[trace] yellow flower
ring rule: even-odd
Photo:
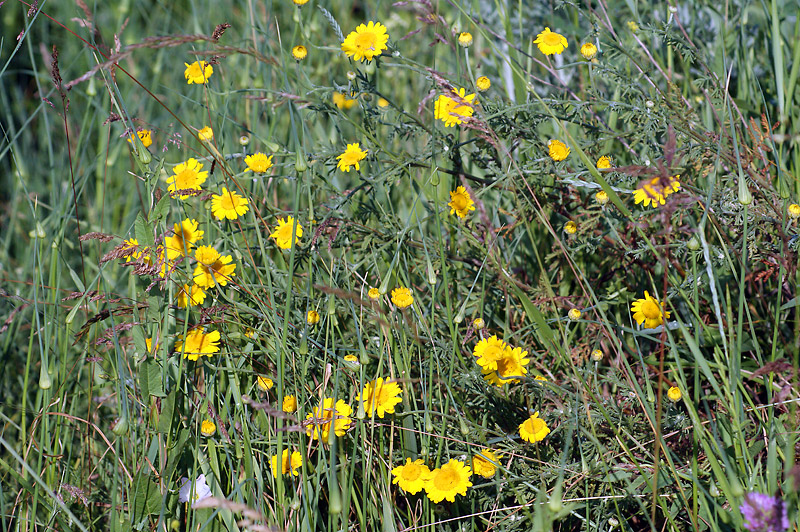
[[[485,367],[482,368],[482,373],[487,382],[496,386],[501,387],[506,384],[513,384],[519,382],[519,379],[513,378],[526,375],[528,370],[524,367],[531,361],[527,358],[528,352],[518,347],[513,349],[508,345],[496,361],[496,369],[492,370]]]
[[[472,469],[475,474],[487,479],[491,478],[496,474],[498,461],[497,453],[489,449],[483,449],[480,453],[473,456],[472,461]]]
[[[192,329],[188,332],[185,339],[180,339],[176,341],[175,348],[176,353],[183,354],[183,357],[195,362],[196,360],[203,356],[209,357],[218,352],[220,349],[218,344],[220,340],[220,335],[219,331],[212,331],[206,334],[202,327]]]
[[[463,47],[466,48],[471,46],[473,42],[473,36],[468,32],[462,32],[458,37],[458,44]]]
[[[310,0],[293,0],[293,3],[299,7],[304,5]]]
[[[300,472],[297,470],[302,467],[303,460],[300,452],[295,451],[290,454],[288,449],[284,449],[282,453],[281,466],[281,474],[286,474],[290,472],[294,476],[299,476]],[[270,457],[271,470],[274,477],[278,477],[278,455],[274,455]]]
[[[224,219],[235,220],[240,216],[244,215],[249,209],[248,205],[249,201],[245,198],[232,191],[228,191],[224,186],[220,194],[212,196],[212,204],[211,208],[213,216],[219,220]]]
[[[194,282],[202,288],[209,288],[214,287],[216,283],[224,287],[234,275],[236,264],[230,264],[232,260],[232,256],[222,256],[213,247],[207,246],[200,246],[195,253],[195,257],[197,264],[193,273]]]
[[[159,342],[155,342],[155,347],[153,347],[153,341],[152,337],[150,337],[145,340],[146,344],[146,350],[148,353],[152,353],[158,350],[159,346]]]
[[[566,146],[563,142],[553,139],[548,142],[549,155],[553,161],[561,161],[566,159],[570,153],[570,148]]]
[[[352,423],[350,416],[352,412],[352,408],[342,400],[337,400],[334,407],[334,398],[325,398],[321,406],[313,408],[311,413],[306,416],[306,420],[310,420],[306,430],[307,435],[325,442],[329,442],[330,432],[332,426],[336,436],[343,436]]]
[[[389,101],[382,97],[380,97],[377,102],[378,107],[383,108],[385,108],[389,106],[390,105]]]
[[[303,60],[307,55],[307,50],[305,46],[301,45],[296,45],[298,46],[293,47],[291,52],[293,57],[298,61]]]
[[[357,100],[348,98],[343,94],[338,92],[334,92],[332,98],[333,102],[337,108],[345,110],[349,110],[357,104]]]
[[[480,76],[482,77],[477,78],[476,83],[477,89],[482,92],[488,90],[491,86],[491,82],[489,78],[485,76]]]
[[[292,413],[296,411],[298,405],[296,397],[293,395],[285,396],[282,402],[282,410],[287,413]]]
[[[193,158],[191,158],[185,162],[177,165],[173,170],[174,174],[167,179],[168,188],[168,192],[187,191],[194,190],[199,191],[202,185],[208,177],[208,172],[201,171],[204,165]],[[179,196],[181,200],[188,198],[189,194]]]
[[[536,412],[519,426],[520,435],[523,440],[533,443],[541,441],[551,432],[545,421],[538,417],[540,413]]]
[[[574,221],[569,221],[565,223],[564,228],[563,228],[566,233],[572,235],[576,233],[578,228],[577,225]]]
[[[349,354],[344,356],[343,359],[344,360],[348,362],[354,363],[358,363],[358,357],[354,356],[356,355]]]
[[[186,67],[184,74],[188,84],[206,84],[213,73],[213,67],[205,61],[202,60],[191,63],[193,64],[184,63]]]
[[[368,297],[373,300],[376,300],[380,298],[381,294],[379,289],[374,287],[373,287],[369,289],[368,293]]]
[[[213,436],[217,429],[216,425],[213,421],[209,419],[204,419],[201,424],[201,435],[208,437]]]
[[[792,204],[788,206],[787,212],[789,217],[794,220],[800,218],[800,205],[796,204]]]
[[[273,156],[268,156],[265,154],[259,152],[245,157],[245,162],[248,167],[244,172],[251,171],[258,173],[263,173],[273,166],[272,160]]]
[[[661,177],[656,177],[652,179],[643,181],[634,193],[635,204],[643,203],[644,206],[649,206],[656,207],[665,204],[665,198],[674,192],[676,192],[680,189],[679,174],[669,179],[666,185]]]
[[[206,297],[206,293],[203,288],[195,284],[192,285],[184,284],[177,295],[176,300],[176,304],[178,308],[183,308],[202,305]]]
[[[391,295],[391,299],[394,304],[400,309],[404,309],[412,305],[414,300],[412,295],[410,289],[402,287],[392,289]]]
[[[348,172],[350,171],[351,167],[355,167],[356,171],[360,170],[359,162],[365,158],[367,154],[367,151],[361,149],[359,143],[352,144],[347,144],[346,151],[337,157],[338,161],[337,167],[343,171]]]
[[[585,59],[590,60],[596,56],[597,52],[597,47],[592,43],[586,43],[581,46],[580,51],[581,54]]]
[[[473,350],[473,356],[478,357],[476,362],[484,369],[490,371],[496,371],[498,368],[498,361],[504,356],[504,352],[509,348],[508,344],[494,336],[480,340]]]
[[[432,471],[425,483],[425,488],[427,496],[433,503],[438,503],[445,499],[451,502],[455,502],[455,496],[458,495],[466,496],[466,490],[473,485],[469,479],[472,473],[471,468],[458,460],[452,459],[443,466]]]
[[[665,310],[665,303],[661,303],[650,295],[646,290],[644,293],[644,299],[638,299],[632,304],[631,309],[635,321],[640,325],[644,323],[645,328],[654,328],[662,324],[664,319],[669,319],[671,313]]]
[[[303,234],[303,229],[298,221],[296,229],[293,231],[295,221],[292,216],[288,216],[284,221],[283,217],[278,219],[278,225],[274,231],[269,236],[275,240],[279,248],[284,249],[288,249],[294,244],[298,243]]]
[[[465,88],[456,89],[454,88],[450,95],[443,94],[438,97],[435,103],[435,119],[441,120],[445,123],[445,127],[452,127],[458,124],[462,124],[462,118],[467,118],[472,116],[474,112],[473,103],[474,105],[475,94],[465,95]]]
[[[213,131],[211,127],[206,126],[198,131],[198,137],[201,141],[206,142],[210,142],[213,138]]]
[[[257,386],[263,391],[267,391],[271,389],[274,385],[273,380],[265,376],[258,376],[257,381]]]
[[[152,137],[151,139],[152,132],[151,130],[143,129],[136,132],[136,134],[145,148],[148,148],[152,143]],[[133,144],[133,140],[134,138],[132,134],[128,140],[129,143]]]
[[[545,376],[538,375],[534,377],[534,380],[538,382],[548,382],[547,378],[543,377]]]
[[[565,37],[557,33],[553,32],[547,26],[544,31],[538,34],[538,35],[534,42],[542,53],[546,55],[560,54],[568,47],[568,43]]]
[[[135,250],[125,257],[125,262],[128,263],[137,260],[142,256],[142,252],[139,248],[138,239],[125,239],[122,244],[121,249],[127,252],[130,250]]]
[[[668,389],[667,395],[669,400],[673,402],[677,402],[681,400],[682,396],[682,393],[679,387],[673,386]]]
[[[596,349],[592,351],[591,356],[592,359],[597,362],[601,361],[603,358],[603,353],[600,349]]]
[[[580,310],[576,308],[573,308],[569,310],[568,314],[568,318],[571,320],[575,321],[579,319],[580,319],[582,314]]]
[[[195,243],[202,239],[204,231],[199,230],[199,223],[193,219],[187,219],[175,224],[173,228],[174,233],[172,236],[165,238],[165,243],[168,260],[173,260],[181,256],[187,256],[193,248]]]
[[[611,157],[607,156],[602,156],[597,160],[596,165],[597,169],[608,169],[612,167],[612,162]]]
[[[469,212],[475,210],[474,203],[464,186],[459,186],[456,190],[450,192],[451,201],[447,204],[451,208],[450,215],[455,213],[460,218],[466,217]]]
[[[609,196],[608,195],[605,191],[601,190],[602,191],[598,191],[595,195],[595,201],[602,206],[607,204],[609,200]]]
[[[397,485],[406,492],[413,495],[417,493],[423,489],[431,473],[429,469],[422,459],[411,462],[411,458],[406,458],[406,464],[394,467],[392,471],[393,478],[392,483]]]
[[[309,325],[313,325],[319,322],[320,321],[320,317],[317,311],[313,310],[309,310],[306,317],[307,322]]]
[[[402,393],[402,390],[396,382],[377,378],[377,379],[367,383],[361,393],[357,396],[356,400],[362,402],[366,413],[371,417],[374,411],[379,418],[383,418],[386,413],[393,414],[396,405],[403,400],[398,396]]]
[[[480,330],[484,328],[485,326],[485,322],[482,318],[478,317],[480,318],[475,318],[473,322],[473,326],[476,330]]]
[[[632,20],[627,22],[627,25],[630,30],[635,33],[636,32],[639,30],[639,26],[638,25],[635,21]]]
[[[378,22],[369,21],[366,25],[362,24],[347,36],[341,46],[346,55],[356,61],[370,61],[375,57],[379,56],[383,51],[388,49],[387,43],[389,37],[385,26]]]

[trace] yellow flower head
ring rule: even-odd
[[[303,460],[300,452],[295,451],[290,454],[288,449],[284,449],[282,453],[281,466],[281,470],[280,474],[284,475],[289,473],[291,471],[292,476],[299,476],[300,472],[297,470],[302,467]],[[277,478],[279,474],[278,469],[278,456],[273,454],[270,458],[271,469],[273,476]]]
[[[597,52],[597,47],[592,43],[586,43],[581,46],[580,51],[581,54],[585,59],[590,60],[596,56]]]
[[[175,224],[173,228],[174,233],[172,236],[165,238],[165,243],[168,259],[173,260],[181,256],[187,256],[193,248],[195,243],[202,239],[204,231],[199,230],[199,223],[193,219],[187,219]]]
[[[273,156],[268,156],[265,154],[259,152],[245,157],[245,162],[248,167],[244,172],[251,171],[258,173],[264,173],[273,166],[272,160]]]
[[[544,31],[538,34],[538,35],[534,42],[542,53],[546,55],[560,54],[568,47],[568,43],[565,37],[557,33],[553,32],[547,26]]]
[[[188,84],[206,84],[213,73],[213,67],[205,61],[201,60],[200,61],[196,61],[190,64],[184,63],[186,67],[184,74]]]
[[[466,217],[469,212],[475,210],[474,203],[464,186],[459,186],[455,191],[450,192],[451,201],[447,204],[451,208],[450,215],[455,214],[460,218]]]
[[[347,36],[341,46],[346,55],[356,61],[370,61],[375,57],[379,56],[383,51],[388,49],[387,43],[389,38],[386,27],[379,22],[375,23],[370,21],[366,24],[361,24]]]
[[[213,436],[217,429],[216,425],[213,421],[209,419],[204,419],[201,424],[201,435],[208,437]]]
[[[605,191],[601,190],[602,191],[598,191],[595,195],[595,200],[598,204],[602,206],[607,204],[609,200],[609,196],[608,195]]]
[[[368,297],[373,300],[376,300],[380,298],[381,294],[379,289],[374,287],[373,287],[369,289],[368,293]]]
[[[663,324],[664,319],[669,319],[671,313],[665,310],[665,303],[661,303],[650,295],[646,290],[643,299],[638,299],[632,304],[631,309],[635,321],[640,325],[644,323],[645,328],[654,328]]]
[[[503,341],[499,339],[494,335],[491,337],[480,340],[474,349],[473,354],[477,359],[477,363],[484,369],[488,371],[496,371],[498,367],[498,361],[503,357],[505,352],[510,347]]]
[[[320,321],[320,317],[318,312],[314,310],[311,310],[307,312],[306,320],[309,325],[313,325],[319,322]]]
[[[362,402],[367,415],[372,416],[374,411],[379,418],[383,418],[386,413],[394,414],[396,405],[403,400],[399,397],[403,389],[395,382],[378,378],[375,380],[371,381],[366,384],[362,392],[357,396],[356,400]]]
[[[676,402],[680,401],[682,397],[682,393],[679,387],[674,386],[669,388],[667,393],[668,399],[672,402]]]
[[[591,354],[591,358],[596,362],[602,361],[603,357],[603,352],[599,349],[594,349]]]
[[[292,216],[288,216],[285,220],[283,218],[279,218],[277,227],[269,236],[274,239],[279,248],[284,249],[289,249],[293,244],[297,244],[303,235],[303,227],[298,223],[293,235],[293,230],[295,222],[294,218]]]
[[[233,261],[231,255],[223,256],[211,246],[199,246],[195,253],[195,257],[197,264],[193,273],[194,282],[202,288],[210,288],[216,285],[225,286],[234,274],[236,264],[229,264]]]
[[[573,308],[568,311],[568,318],[571,320],[575,321],[580,319],[582,314],[580,310],[576,308]]]
[[[378,107],[383,108],[385,108],[389,106],[390,105],[389,101],[382,97],[380,97],[377,102]]]
[[[184,308],[201,305],[204,301],[206,297],[206,293],[203,288],[195,284],[192,285],[184,284],[177,295],[176,300],[176,304],[178,308]]]
[[[473,322],[473,326],[476,330],[480,330],[484,328],[485,326],[485,322],[483,318],[477,317],[479,318],[475,318]]]
[[[296,45],[298,46],[293,47],[291,52],[293,57],[298,61],[305,59],[307,55],[307,50],[305,46],[301,45]]]
[[[569,221],[567,222],[566,222],[563,229],[567,234],[572,235],[576,233],[578,228],[577,223],[573,221]]]
[[[337,167],[343,171],[349,172],[352,166],[356,171],[360,170],[359,162],[366,158],[367,154],[367,151],[361,149],[359,143],[355,143],[347,145],[346,151],[337,157],[338,161]]]
[[[441,94],[437,99],[435,103],[435,119],[441,120],[445,123],[445,127],[451,127],[463,123],[462,119],[467,118],[472,116],[474,112],[474,104],[475,94],[466,95],[465,88],[455,89],[455,87],[449,95]]]
[[[410,289],[404,287],[400,287],[392,290],[391,295],[391,301],[400,309],[404,309],[412,305],[414,300],[412,295]]]
[[[198,131],[198,137],[201,141],[206,142],[210,142],[213,138],[213,131],[211,127],[206,126]]]
[[[634,197],[636,204],[643,203],[644,206],[648,206],[657,207],[659,204],[664,206],[666,197],[680,189],[679,174],[671,178],[665,183],[661,177],[656,177],[642,182],[635,192]]]
[[[542,441],[550,432],[545,421],[538,417],[540,413],[536,412],[519,426],[520,435],[522,439],[531,443]]]
[[[321,405],[312,409],[312,412],[308,414],[306,418],[309,422],[306,431],[307,435],[312,436],[316,440],[320,440],[324,443],[329,441],[331,429],[332,427],[336,436],[343,436],[352,423],[350,416],[353,410],[341,399],[334,404],[333,398],[325,398]]]
[[[248,205],[249,201],[235,192],[229,191],[223,186],[220,195],[212,195],[212,204],[211,208],[213,216],[220,220],[224,219],[235,220],[240,216],[244,215],[249,209]]]
[[[627,22],[627,25],[630,30],[635,33],[636,32],[640,29],[638,24],[635,21],[631,20]]]
[[[485,367],[482,368],[482,373],[487,382],[496,386],[501,387],[506,384],[513,384],[519,382],[519,378],[513,378],[526,375],[528,370],[524,367],[531,361],[527,358],[528,352],[519,347],[513,348],[507,346],[496,361],[496,369],[492,370]]]
[[[357,104],[357,100],[348,98],[343,94],[339,92],[334,92],[332,98],[333,102],[337,108],[345,110],[349,110]]]
[[[310,0],[292,0],[294,4],[298,6],[299,7],[305,5]]]
[[[275,385],[272,379],[268,377],[264,376],[258,376],[257,381],[257,387],[263,391],[268,391]]]
[[[612,162],[611,157],[607,156],[602,156],[597,160],[596,164],[596,168],[601,169],[608,169],[612,167]]]
[[[154,338],[150,337],[145,340],[146,346],[146,351],[149,353],[153,353],[153,352],[158,350],[159,346],[159,342],[155,342],[155,347],[153,347],[153,339]]]
[[[411,462],[411,458],[406,458],[406,464],[397,466],[392,469],[393,478],[392,483],[397,485],[406,492],[413,495],[417,493],[423,489],[429,477],[431,472],[422,459]]]
[[[480,453],[473,456],[472,461],[472,469],[475,474],[487,479],[491,478],[495,475],[497,470],[498,458],[496,453],[489,449],[483,449]]]
[[[125,262],[131,262],[139,259],[142,255],[142,251],[139,247],[138,240],[136,239],[127,239],[123,241],[121,248],[122,250],[131,253],[125,257]]]
[[[185,162],[176,165],[173,170],[174,174],[167,179],[168,191],[174,193],[178,191],[199,191],[202,185],[208,177],[208,172],[201,171],[204,165],[193,158],[191,158]],[[179,196],[181,200],[188,198],[190,194],[182,195]]]
[[[287,413],[292,413],[296,411],[298,405],[296,397],[293,395],[285,396],[282,402],[282,410]]]
[[[563,142],[553,139],[548,142],[549,155],[553,161],[561,161],[566,159],[570,153],[570,148],[566,146]]]
[[[205,356],[209,357],[220,350],[219,346],[220,336],[219,331],[204,332],[203,328],[194,328],[188,332],[185,339],[180,339],[176,341],[175,348],[176,353],[182,354],[184,358],[194,361],[198,360],[200,357]]]
[[[425,486],[427,496],[433,503],[438,503],[445,499],[451,502],[455,502],[455,496],[458,495],[466,496],[466,490],[473,485],[469,479],[472,473],[471,468],[463,463],[455,459],[451,459],[448,463],[441,467],[431,471]]]
[[[143,129],[136,132],[136,134],[145,148],[148,148],[152,143],[152,130]],[[129,143],[133,144],[134,135],[131,135],[128,139]]]
[[[480,76],[482,77],[477,78],[476,83],[477,89],[481,92],[488,90],[491,86],[491,82],[489,78],[485,76]]]
[[[800,218],[800,205],[796,204],[790,204],[787,209],[788,216],[792,219],[794,220]]]
[[[473,37],[471,33],[467,32],[462,32],[458,37],[458,44],[463,47],[466,48],[472,45],[473,41]]]

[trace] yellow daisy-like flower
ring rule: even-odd
[[[354,366],[357,367],[360,363],[357,356],[351,354],[343,356],[343,360],[349,364]]]
[[[292,216],[288,216],[285,220],[283,218],[279,218],[277,227],[269,236],[274,239],[279,248],[284,249],[289,249],[293,243],[297,244],[303,235],[303,227],[298,223],[292,239],[295,221]]]
[[[393,414],[396,405],[403,400],[399,397],[403,390],[396,382],[380,378],[367,383],[361,393],[357,396],[356,400],[362,402],[366,413],[371,417],[374,411],[379,418],[383,418],[386,413]]]
[[[519,426],[520,435],[522,439],[531,443],[535,443],[543,440],[550,432],[545,421],[538,417],[540,413],[536,412]]]
[[[602,206],[607,204],[609,200],[609,196],[608,195],[605,191],[601,190],[602,191],[598,191],[595,195],[595,201]]]
[[[410,289],[404,287],[400,287],[392,290],[391,295],[391,301],[400,309],[404,309],[412,305],[414,300],[412,295]]]
[[[220,220],[224,219],[235,220],[240,216],[244,215],[249,209],[248,205],[249,201],[235,192],[229,191],[223,186],[220,195],[212,195],[212,204],[211,208],[213,216]]]
[[[268,156],[263,153],[259,152],[245,157],[245,162],[248,167],[244,172],[251,171],[258,173],[264,173],[273,166],[272,160],[273,156]]]
[[[193,273],[194,282],[202,288],[210,288],[215,286],[215,283],[224,287],[235,274],[236,265],[231,263],[233,258],[229,255],[227,256],[222,256],[212,246],[200,246],[195,253],[195,257],[197,264]]]
[[[320,321],[320,317],[318,312],[314,310],[311,310],[307,312],[306,320],[309,325],[313,325],[319,322]]]
[[[212,331],[206,334],[203,328],[194,328],[187,332],[186,338],[176,341],[175,348],[175,352],[184,355],[182,356],[194,362],[204,355],[208,357],[220,351],[219,343],[220,339],[220,335],[219,331]]]
[[[179,257],[188,255],[192,250],[195,243],[202,239],[204,231],[199,230],[199,223],[193,219],[187,219],[175,224],[173,228],[174,233],[172,236],[165,238],[165,243],[168,260],[173,260]]]
[[[258,376],[257,379],[257,387],[263,391],[268,391],[275,385],[272,379],[268,377],[264,376]]]
[[[205,61],[201,60],[200,61],[196,61],[190,64],[184,63],[186,67],[184,74],[188,84],[206,84],[213,73],[213,67]]]
[[[491,86],[491,82],[489,78],[485,76],[480,76],[482,77],[477,78],[476,83],[477,89],[482,92],[488,90]]]
[[[611,157],[607,156],[602,156],[597,160],[596,164],[596,168],[599,169],[608,169],[612,167],[612,162]]]
[[[346,151],[337,157],[338,160],[337,167],[343,171],[348,172],[350,171],[351,167],[355,167],[356,171],[360,170],[359,162],[367,156],[367,151],[361,149],[359,143],[352,144],[347,144]]]
[[[305,46],[301,45],[296,45],[298,46],[293,47],[291,52],[293,57],[298,61],[305,59],[307,55],[307,50]]]
[[[664,319],[669,319],[671,313],[665,310],[665,303],[661,303],[650,295],[646,290],[643,299],[638,299],[632,304],[631,309],[635,321],[641,326],[644,322],[645,328],[654,328],[663,324]]]
[[[357,100],[348,98],[343,94],[338,92],[334,92],[332,97],[333,103],[341,110],[349,110],[357,104]]]
[[[460,218],[467,217],[468,213],[475,210],[474,203],[464,186],[460,186],[454,191],[450,192],[451,201],[447,204],[451,208],[450,215],[455,214]]]
[[[307,435],[312,436],[313,434],[313,439],[328,443],[332,427],[336,436],[343,436],[352,423],[352,419],[349,417],[352,413],[352,408],[340,399],[334,404],[334,398],[325,398],[321,406],[313,408],[311,413],[306,416],[306,420],[310,420],[306,430]]]
[[[217,429],[216,425],[213,421],[209,419],[204,419],[201,424],[201,435],[208,437],[213,436]]]
[[[435,119],[441,120],[445,123],[445,127],[451,127],[463,123],[462,118],[467,118],[472,116],[474,112],[474,104],[475,94],[466,95],[464,87],[459,89],[453,89],[450,95],[443,94],[438,97],[435,103]]]
[[[177,295],[176,302],[177,307],[182,309],[184,308],[201,305],[204,301],[206,297],[206,293],[203,288],[195,284],[192,285],[184,284]]]
[[[368,297],[373,300],[376,300],[380,298],[381,294],[379,289],[374,287],[373,287],[369,289],[368,293]]]
[[[477,362],[484,370],[495,371],[498,369],[498,361],[504,356],[505,352],[509,347],[504,341],[498,339],[495,334],[491,337],[480,340],[474,349],[473,354],[477,358]]]
[[[446,498],[450,502],[455,502],[455,496],[458,495],[466,496],[466,490],[473,485],[469,479],[472,473],[471,468],[464,463],[452,458],[449,462],[440,468],[434,469],[430,474],[424,486],[428,499],[437,504]]]
[[[561,161],[566,159],[570,153],[570,148],[566,146],[563,142],[553,139],[548,142],[548,153],[553,161]]]
[[[796,204],[790,204],[787,209],[787,213],[790,218],[794,220],[800,218],[800,205]]]
[[[298,406],[297,398],[293,395],[285,396],[282,402],[282,410],[287,413],[292,413],[296,411]]]
[[[143,129],[136,132],[136,134],[145,148],[148,148],[152,143],[152,130]],[[132,134],[128,140],[129,143],[133,144],[134,137]]]
[[[132,252],[132,253],[125,257],[125,262],[128,263],[139,259],[142,255],[142,250],[139,249],[138,239],[127,239],[123,241],[121,249],[126,251],[131,250],[136,250]]]
[[[664,206],[666,197],[680,189],[679,174],[670,178],[666,184],[660,176],[640,183],[634,194],[635,204],[641,203],[645,206],[657,207],[659,204]]]
[[[295,451],[290,454],[288,449],[284,449],[282,453],[281,466],[281,474],[286,475],[291,471],[292,476],[299,476],[300,472],[297,470],[302,467],[303,459],[301,453],[297,451]],[[278,477],[278,455],[274,455],[270,457],[271,470],[274,477]]]
[[[547,26],[544,31],[538,34],[538,35],[534,42],[542,53],[546,55],[560,54],[568,47],[568,43],[565,37],[557,33],[553,32]]]
[[[465,48],[470,47],[473,43],[473,36],[468,32],[462,32],[458,37],[458,44]]]
[[[173,170],[174,174],[167,179],[168,191],[173,193],[179,191],[200,190],[202,185],[208,177],[208,172],[201,171],[204,165],[195,159],[190,157],[190,159],[175,166]],[[179,196],[181,200],[188,198],[189,194]]]
[[[668,399],[672,402],[676,402],[680,401],[682,397],[682,393],[679,387],[674,386],[669,388],[667,393]]]
[[[576,234],[578,227],[575,221],[569,221],[565,223],[564,228],[563,228],[566,233],[571,235]]]
[[[596,46],[592,43],[586,43],[581,46],[580,51],[581,55],[586,59],[589,60],[593,59],[596,55],[598,51]]]
[[[361,24],[347,36],[341,46],[346,55],[356,61],[370,61],[375,57],[379,56],[383,51],[388,49],[387,43],[389,38],[386,27],[379,22],[375,23],[370,21],[366,24]]]
[[[497,470],[498,458],[496,453],[489,449],[483,449],[480,453],[473,456],[472,461],[472,467],[474,474],[475,474],[487,479],[491,478],[495,475]]]
[[[391,472],[394,477],[392,483],[397,485],[406,492],[413,495],[417,493],[423,489],[429,477],[431,472],[422,459],[411,462],[411,458],[406,458],[406,463],[393,468]]]
[[[496,386],[501,387],[507,384],[513,384],[519,382],[519,378],[512,378],[526,375],[528,370],[524,367],[531,361],[527,358],[528,352],[519,347],[515,348],[506,347],[506,348],[496,362],[496,369],[494,370],[483,368],[482,373],[487,382]]]
[[[207,125],[198,131],[198,137],[201,141],[206,142],[210,142],[214,136],[212,128]]]

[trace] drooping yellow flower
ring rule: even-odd
[[[487,382],[496,386],[501,387],[507,384],[513,384],[519,382],[519,379],[513,377],[520,377],[526,375],[527,371],[526,367],[530,361],[527,357],[528,352],[519,347],[513,348],[507,346],[496,362],[496,369],[493,370],[482,367],[482,373]]]
[[[212,246],[200,246],[195,253],[197,264],[193,273],[194,282],[202,288],[210,288],[216,285],[225,286],[228,282],[235,274],[236,264],[231,264],[232,258],[230,255],[226,256],[222,256]]]
[[[596,168],[599,169],[608,169],[612,167],[612,162],[611,157],[607,156],[602,156],[597,160],[596,164]]]
[[[293,395],[285,396],[282,402],[282,410],[287,413],[292,413],[296,411],[298,405],[296,397]]]
[[[229,191],[224,186],[219,195],[213,195],[211,208],[213,216],[220,220],[224,219],[235,220],[240,216],[244,215],[249,209],[248,205],[249,203],[248,199],[241,196],[237,192]]]
[[[445,127],[451,127],[463,123],[462,119],[467,118],[472,116],[474,112],[474,104],[475,94],[466,95],[465,88],[455,89],[455,87],[449,95],[441,94],[437,99],[435,103],[435,119],[441,120],[445,123]]]
[[[477,78],[476,83],[477,89],[482,92],[488,90],[491,86],[491,82],[489,78],[485,76],[480,76],[482,77]]]
[[[214,134],[212,129],[210,126],[206,126],[198,131],[198,137],[201,141],[206,142],[210,142],[213,138]]]
[[[522,423],[519,427],[520,436],[524,440],[533,443],[541,441],[550,433],[550,429],[547,426],[546,422],[538,417],[540,412],[535,412],[531,417]]]
[[[346,55],[356,61],[370,61],[375,57],[379,56],[383,51],[388,49],[387,43],[389,38],[386,27],[379,22],[370,21],[366,24],[361,24],[347,36],[341,46]]]
[[[208,357],[220,351],[219,343],[220,339],[220,335],[219,331],[212,331],[206,334],[201,326],[188,331],[185,339],[181,338],[175,343],[175,352],[192,361],[195,361],[204,355]]]
[[[213,67],[205,61],[201,60],[200,61],[196,61],[190,64],[184,63],[186,67],[184,74],[188,84],[206,84],[213,73]]]
[[[173,170],[174,174],[167,179],[168,191],[174,193],[178,191],[199,191],[202,185],[208,177],[208,172],[201,171],[204,165],[195,159],[191,158],[185,162],[176,165]],[[188,198],[189,194],[179,196],[181,200]]]
[[[338,161],[337,167],[343,171],[349,172],[352,166],[356,171],[360,170],[360,161],[367,157],[367,151],[361,149],[359,143],[355,143],[347,145],[346,151],[337,157]]]
[[[339,92],[334,92],[332,96],[333,103],[341,110],[348,110],[355,106],[358,103],[356,99],[352,99],[348,98],[343,94]]]
[[[307,312],[306,320],[309,325],[313,325],[319,322],[320,321],[320,317],[318,312],[314,310],[311,310]]]
[[[565,37],[557,33],[553,32],[547,26],[544,31],[538,34],[537,38],[534,41],[540,51],[546,55],[560,54],[568,47],[568,43]]]
[[[404,309],[412,305],[414,300],[409,288],[399,287],[392,290],[391,294],[391,298],[392,302],[400,309]]]
[[[494,336],[480,340],[474,349],[473,354],[477,359],[476,363],[486,370],[491,371],[496,371],[498,367],[498,362],[503,356],[508,346],[505,342]]]
[[[676,402],[680,401],[682,397],[682,393],[679,387],[674,386],[669,388],[667,393],[668,399],[672,402]]]
[[[168,259],[173,260],[182,256],[187,256],[192,250],[195,243],[202,239],[205,231],[199,230],[199,223],[193,219],[188,219],[175,224],[173,228],[174,233],[172,236],[165,238],[165,243]]]
[[[669,319],[671,313],[665,310],[665,303],[661,303],[650,295],[646,290],[643,299],[638,299],[632,304],[631,309],[635,321],[641,326],[644,322],[645,328],[654,328],[663,324],[664,319]]]
[[[204,419],[201,424],[201,434],[206,437],[213,436],[217,429],[216,425],[213,421],[209,419]]]
[[[458,37],[458,44],[463,47],[466,48],[471,46],[473,42],[473,37],[471,33],[467,32],[461,32]]]
[[[273,156],[269,156],[260,152],[256,153],[245,157],[245,162],[248,167],[244,172],[251,171],[258,173],[264,173],[273,166],[272,160]]]
[[[380,298],[381,294],[379,289],[374,287],[371,287],[368,292],[368,297],[373,300],[376,300]]]
[[[428,498],[434,503],[438,503],[445,499],[451,502],[455,502],[455,496],[458,495],[466,496],[466,490],[473,485],[469,479],[472,473],[471,468],[462,462],[452,458],[449,462],[440,468],[434,469],[430,474],[424,487]]]
[[[597,52],[597,47],[592,43],[586,43],[581,46],[580,51],[581,54],[585,59],[590,60],[596,56]]]
[[[320,440],[325,443],[329,441],[330,433],[332,426],[336,436],[342,437],[353,422],[350,416],[352,412],[352,408],[340,399],[334,404],[334,398],[325,398],[321,405],[312,409],[312,412],[307,415],[306,420],[311,421],[306,429],[307,435],[312,436],[316,440]]]
[[[280,474],[284,475],[289,473],[291,471],[292,476],[299,476],[300,472],[297,470],[302,467],[303,460],[301,452],[293,451],[290,456],[289,449],[284,449],[282,453],[281,466],[281,470]],[[278,456],[273,454],[270,458],[271,469],[273,476],[277,478],[279,474],[278,469]]]
[[[598,204],[602,206],[607,204],[609,200],[609,196],[608,195],[605,191],[601,190],[602,191],[598,191],[595,195],[595,200]]]
[[[296,45],[298,46],[293,47],[291,52],[293,57],[298,61],[305,59],[307,55],[307,50],[305,46],[301,45]]]
[[[664,206],[666,197],[680,189],[679,174],[672,177],[665,183],[663,178],[658,177],[642,182],[635,192],[634,197],[636,204],[643,203],[644,206],[648,206],[657,207],[659,204]]]
[[[182,309],[184,308],[201,305],[204,301],[206,297],[206,293],[203,288],[195,284],[190,286],[187,284],[183,284],[177,295],[176,300],[177,307]]]
[[[468,213],[475,210],[474,203],[464,186],[460,186],[454,191],[450,191],[451,201],[447,204],[451,208],[450,215],[455,214],[460,218],[467,217]]]
[[[267,391],[271,389],[274,385],[273,380],[268,377],[264,376],[258,376],[257,381],[257,387],[263,391]]]
[[[483,449],[480,453],[473,456],[472,461],[472,467],[474,474],[475,474],[487,479],[492,478],[496,473],[499,461],[496,453],[489,449]]]
[[[274,239],[279,248],[284,249],[289,249],[293,243],[297,244],[303,235],[303,229],[299,222],[297,224],[296,230],[294,230],[294,238],[292,238],[295,221],[292,216],[288,216],[285,220],[283,218],[279,218],[277,227],[269,236]]]
[[[143,129],[136,132],[136,134],[145,148],[148,148],[152,143],[152,131],[147,129]],[[129,143],[133,144],[134,135],[132,135],[127,139]]]
[[[548,382],[548,379],[541,375],[536,375],[534,378],[535,381],[540,382]]]
[[[411,458],[406,458],[406,463],[402,465],[397,466],[392,469],[393,478],[392,483],[397,485],[406,492],[413,495],[417,493],[423,489],[429,477],[431,472],[422,459],[411,462]]]
[[[361,393],[357,396],[356,400],[362,402],[367,415],[372,416],[374,411],[379,418],[383,418],[386,413],[393,414],[396,405],[402,401],[400,397],[402,390],[396,382],[384,379],[379,377],[375,380],[368,382]]]
[[[570,148],[568,147],[562,142],[558,140],[553,139],[548,142],[548,149],[549,155],[553,161],[561,161],[566,159],[570,153]]]

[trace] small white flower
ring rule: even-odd
[[[182,480],[182,484],[179,493],[179,502],[185,503],[191,500],[192,504],[211,496],[211,491],[205,480],[205,475],[201,474],[194,483],[191,483],[188,478],[184,477]]]

